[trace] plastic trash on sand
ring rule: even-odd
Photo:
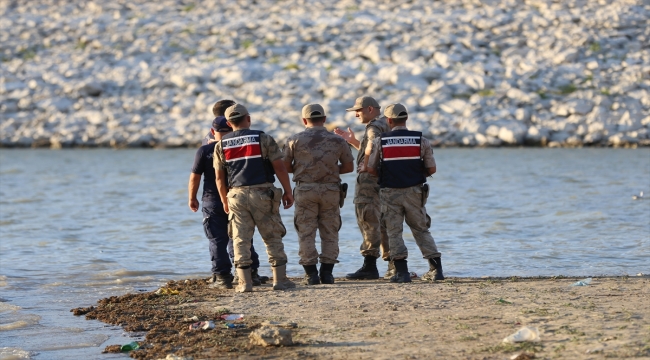
[[[587,279],[583,279],[572,284],[571,286],[585,286],[589,285],[592,281],[592,278],[585,278]]]
[[[244,328],[247,326],[244,324],[226,323],[223,325],[227,328],[235,329],[238,328]]]
[[[164,287],[159,289],[154,293],[157,295],[178,295],[180,291],[167,288]]]
[[[228,321],[231,321],[240,320],[244,318],[244,315],[242,314],[223,314],[225,315],[221,315],[221,319]]]
[[[216,326],[215,325],[213,321],[200,321],[202,322],[197,322],[190,325],[189,326],[189,330],[197,330],[201,329],[205,330],[212,329]]]
[[[503,339],[502,343],[515,343],[529,341],[533,342],[540,341],[539,332],[536,327],[522,327],[516,332]]]
[[[137,350],[140,346],[138,342],[137,342],[134,341],[127,344],[121,346],[120,350],[123,352],[128,352],[133,350]]]

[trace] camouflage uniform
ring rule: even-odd
[[[358,173],[356,181],[354,200],[356,217],[358,225],[363,237],[363,242],[360,247],[361,254],[364,256],[380,257],[379,249],[381,245],[382,257],[385,260],[389,260],[390,253],[387,233],[385,228],[382,227],[380,221],[380,205],[378,177],[366,172]],[[391,131],[384,117],[379,117],[371,121],[366,126],[366,130],[360,142],[360,146],[357,158],[357,168],[364,162],[366,150],[372,146],[373,141],[381,135],[381,133]]]
[[[338,232],[341,226],[339,203],[340,189],[339,163],[350,163],[354,161],[352,154],[345,140],[338,136],[328,132],[324,126],[312,126],[303,131],[288,138],[284,153],[284,161],[292,163],[293,171],[293,180],[297,185],[294,190],[295,209],[294,216],[294,223],[299,239],[300,265],[316,265],[320,259],[321,264],[338,264],[339,244]],[[319,257],[315,241],[317,229],[320,235],[322,252]]]
[[[250,249],[253,235],[256,226],[266,246],[270,264],[274,267],[287,264],[287,258],[281,238],[286,234],[286,229],[281,220],[279,211],[282,195],[282,189],[277,188],[271,183],[264,183],[258,185],[234,187],[229,189],[227,196],[229,211],[228,217],[229,221],[229,235],[233,240],[235,257],[234,262],[238,268],[252,265]],[[282,153],[274,139],[270,135],[260,134],[260,141],[262,153],[268,155],[268,160],[272,162],[282,158]],[[225,163],[226,163],[222,148],[221,140],[215,147],[214,156],[214,168],[226,170]]]
[[[413,236],[425,259],[439,258],[441,255],[429,230],[431,220],[427,213],[424,205],[427,199],[423,199],[421,185],[404,188],[384,188],[380,189],[381,207],[381,220],[387,231],[391,253],[390,256],[391,260],[399,260],[408,258],[408,252],[402,237],[404,220],[411,229]],[[429,140],[423,137],[421,144],[421,150],[425,168],[436,167],[435,161]],[[375,169],[380,169],[380,138],[376,138],[372,145],[372,151],[367,165]],[[406,126],[396,126],[392,130],[406,129]]]

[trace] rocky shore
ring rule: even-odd
[[[362,93],[375,96],[383,106],[399,101],[410,109],[410,128],[423,131],[437,146],[650,146],[650,2],[634,0],[425,1],[216,1],[212,2],[121,0],[109,2],[37,0],[28,2],[0,0],[0,147],[174,147],[198,145],[212,120],[211,105],[218,99],[231,98],[249,107],[255,127],[275,136],[280,142],[303,128],[299,120],[301,105],[317,101],[325,106],[330,127],[353,125],[352,130],[363,131],[352,114],[344,112]]]

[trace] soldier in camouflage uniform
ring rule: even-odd
[[[281,290],[296,286],[286,276],[287,257],[285,253],[282,238],[287,233],[279,214],[279,206],[281,201],[287,210],[294,202],[288,174],[282,160],[282,154],[274,139],[260,131],[250,130],[251,118],[244,105],[236,104],[227,109],[225,115],[228,123],[234,130],[216,144],[213,157],[218,191],[229,220],[230,235],[234,244],[235,260],[239,281],[236,292],[252,292],[252,282],[250,265],[252,264],[250,248],[253,234],[256,225],[266,246],[273,273],[273,290]],[[284,190],[273,187],[275,172]]]
[[[284,163],[289,173],[293,172],[293,181],[297,183],[294,191],[295,201],[294,224],[298,235],[300,263],[305,269],[305,285],[334,284],[332,272],[334,265],[338,263],[339,245],[338,232],[341,226],[339,203],[341,196],[341,183],[340,174],[352,172],[354,168],[354,158],[345,140],[329,132],[323,125],[326,120],[324,109],[318,104],[308,104],[302,108],[302,121],[307,129],[288,138],[284,151]],[[319,256],[316,246],[316,229],[320,235],[322,252]],[[317,267],[319,257],[321,262],[320,273]]]
[[[380,189],[382,220],[388,232],[391,254],[397,273],[391,278],[391,282],[411,282],[407,264],[408,251],[402,238],[403,222],[406,221],[424,258],[429,262],[430,270],[423,276],[423,280],[444,280],[441,262],[441,255],[429,230],[431,220],[426,212],[425,205],[428,194],[428,187],[426,177],[436,173],[436,165],[429,141],[423,137],[421,132],[409,131],[405,125],[408,115],[406,108],[401,104],[392,104],[387,107],[384,113],[391,128],[390,132],[382,133],[372,144],[367,165],[368,172],[379,175],[381,190]]]
[[[378,178],[365,170],[366,152],[374,139],[382,133],[390,130],[384,118],[380,116],[380,106],[374,98],[367,96],[356,98],[354,106],[345,111],[355,111],[355,116],[360,119],[362,123],[367,125],[361,141],[357,140],[349,127],[347,132],[336,128],[334,132],[342,137],[358,150],[357,161],[357,176],[354,200],[357,222],[363,237],[363,241],[360,247],[361,253],[364,258],[364,264],[359,270],[346,276],[349,279],[375,279],[379,278],[376,261],[380,254],[380,246],[383,260],[389,261],[390,255],[386,230],[380,225],[380,204]],[[394,274],[393,267],[391,262],[385,278],[389,278]]]

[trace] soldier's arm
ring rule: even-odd
[[[283,188],[283,192],[282,201],[285,209],[290,208],[294,202],[289,176],[284,162],[282,153],[274,139],[270,136],[263,133],[261,137],[262,145],[262,151],[264,152],[265,146],[268,159],[270,160],[277,177]]]
[[[282,201],[285,209],[289,208],[293,205],[294,201],[288,173],[283,160],[282,159],[278,159],[274,161],[273,160],[272,165],[275,171],[276,175],[282,186],[284,192],[282,197]]]
[[[379,163],[379,144],[380,138],[378,137],[373,140],[373,141],[369,143],[367,147],[363,165],[363,170],[375,176],[378,176],[377,168]]]
[[[436,171],[436,163],[434,158],[433,153],[429,140],[423,137],[421,143],[421,150],[423,154],[423,159],[425,170],[428,176],[433,175]]]
[[[293,173],[293,152],[291,147],[292,145],[291,139],[289,139],[285,145],[283,151],[284,164],[286,169],[288,173]]]
[[[219,194],[225,213],[229,213],[229,209],[227,199],[227,195],[228,191],[226,173],[223,169],[219,168],[220,169],[215,169],[216,183]]]
[[[199,202],[197,199],[197,194],[199,187],[200,183],[201,175],[193,173],[191,173],[189,178],[188,187],[188,193],[189,197],[188,201],[188,205],[193,212],[198,211],[199,206]]]
[[[353,161],[351,162],[343,163],[339,164],[339,174],[343,174],[352,172],[354,169],[354,163]]]
[[[379,176],[377,169],[379,165],[379,154],[380,150],[379,147],[379,143],[380,139],[378,138],[374,141],[371,152],[365,159],[366,163],[366,168],[367,172],[375,176]]]

